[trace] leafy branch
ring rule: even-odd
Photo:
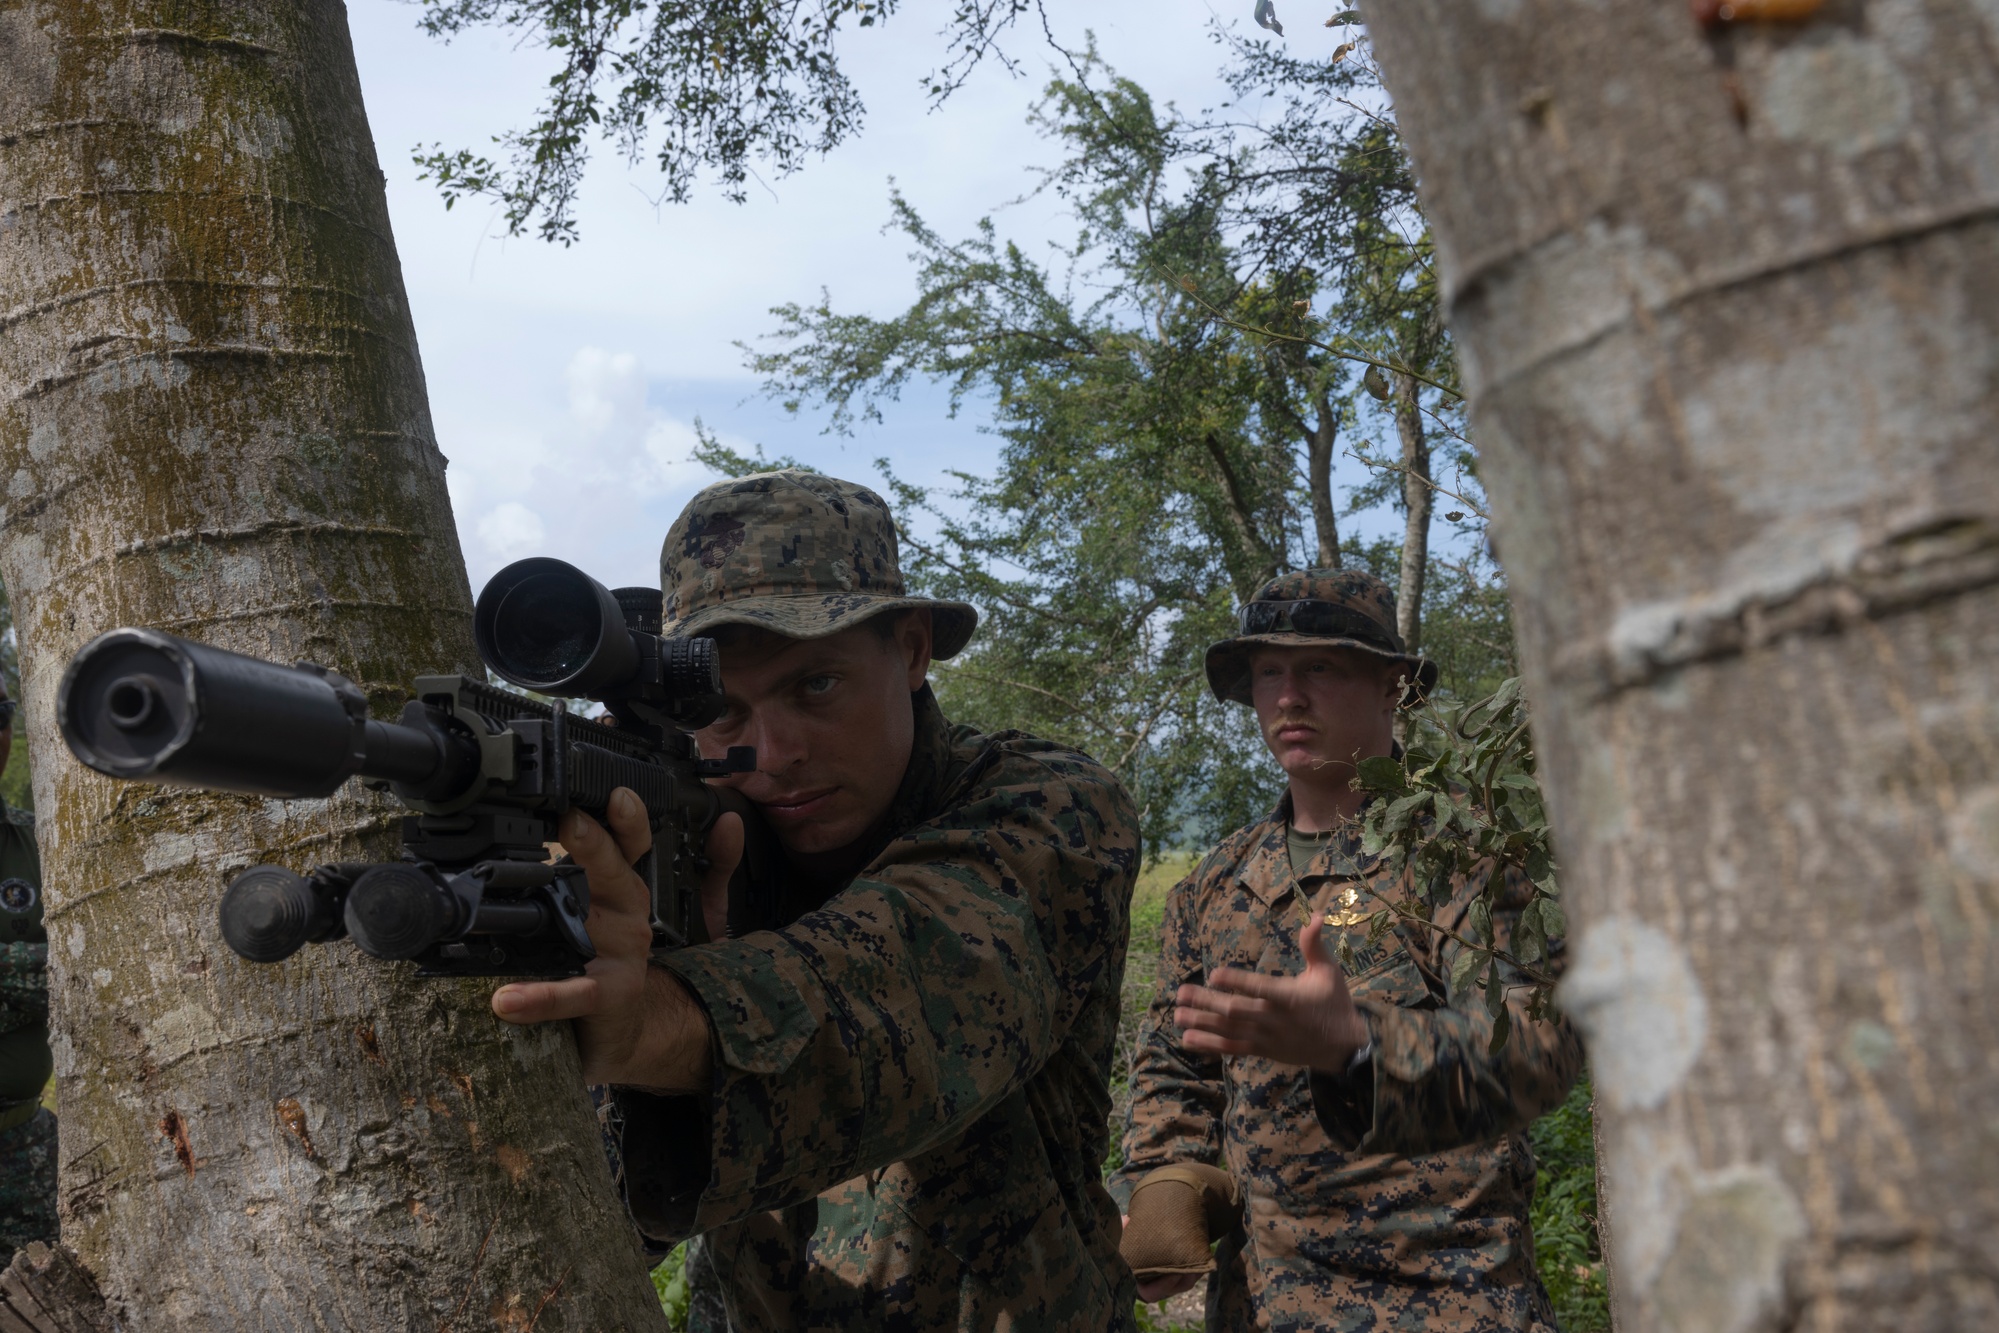
[[[606,141],[632,166],[651,156],[663,178],[661,201],[686,202],[704,173],[714,176],[725,197],[740,203],[759,163],[781,178],[859,133],[866,107],[841,62],[841,38],[848,30],[877,28],[896,13],[897,0],[422,0],[421,27],[445,40],[478,27],[509,29],[553,54],[557,66],[530,124],[492,136],[497,155],[433,145],[414,156],[422,178],[434,181],[448,208],[463,198],[488,196],[499,204],[508,235],[533,231],[564,246],[577,240],[576,202],[594,141]],[[944,28],[949,44],[942,64],[922,79],[933,104],[944,102],[988,58],[1016,68],[999,44],[1003,35],[1042,0],[957,0]]]
[[[1384,359],[1365,353],[1335,346],[1304,334],[1286,333],[1236,319],[1201,295],[1193,277],[1163,270],[1174,281],[1193,303],[1217,323],[1231,330],[1272,341],[1293,343],[1311,347],[1338,359],[1405,376],[1421,384],[1435,389],[1457,400],[1463,401],[1462,393],[1413,369],[1399,359]]]
[[[1443,495],[1455,500],[1482,520],[1489,520],[1489,515],[1481,502],[1464,494],[1460,490],[1441,484],[1429,476],[1416,472],[1417,479],[1434,493]],[[1411,475],[1411,470],[1404,465],[1375,458],[1360,450],[1348,449],[1346,454],[1372,471],[1400,475]]]
[[[1479,977],[1494,1024],[1493,1050],[1501,1048],[1508,1036],[1507,992],[1528,989],[1531,1016],[1545,1015],[1557,977],[1548,967],[1553,943],[1565,934],[1549,823],[1538,784],[1530,726],[1517,677],[1507,679],[1493,694],[1456,708],[1438,707],[1400,759],[1378,757],[1362,762],[1355,784],[1372,797],[1362,816],[1362,846],[1380,857],[1395,881],[1416,885],[1414,897],[1393,900],[1374,894],[1383,908],[1370,916],[1369,942],[1403,925],[1431,931],[1461,947],[1450,969],[1449,990],[1460,995]],[[1480,874],[1485,878],[1467,913],[1464,933],[1432,919],[1462,884]],[[1521,883],[1532,886],[1524,905],[1518,904]]]

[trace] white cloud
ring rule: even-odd
[[[508,501],[495,507],[478,521],[477,533],[487,552],[503,561],[511,561],[539,553],[546,540],[544,522],[535,511],[518,502]]]
[[[603,435],[643,415],[645,408],[645,378],[636,355],[629,353],[610,353],[594,347],[582,347],[572,356],[565,371],[570,415],[582,429]]]
[[[698,439],[692,426],[650,402],[651,381],[637,354],[586,345],[573,351],[560,371],[561,404],[546,402],[534,420],[515,420],[493,445],[459,451],[448,474],[473,587],[478,588],[502,563],[531,554],[548,554],[572,561],[612,586],[655,582],[660,540],[687,498],[714,477],[688,457]]]

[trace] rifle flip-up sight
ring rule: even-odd
[[[329,796],[351,776],[396,795],[406,808],[401,862],[326,864],[304,875],[270,864],[236,875],[219,904],[223,938],[246,960],[275,964],[306,944],[348,937],[374,958],[416,960],[420,976],[574,976],[595,953],[586,928],[590,890],[580,868],[547,858],[561,816],[575,807],[602,819],[612,791],[630,787],[647,807],[655,845],[636,867],[651,889],[655,947],[670,948],[705,939],[699,894],[707,832],[726,809],[746,820],[746,855],[730,886],[729,933],[778,925],[767,840],[748,802],[701,779],[754,770],[755,751],[735,746],[724,759],[700,759],[689,733],[721,715],[722,685],[714,641],[661,637],[661,594],[647,587],[610,590],[559,559],[535,558],[508,565],[483,589],[474,609],[479,655],[497,676],[552,703],[458,675],[422,676],[395,724],[373,720],[359,686],[311,663],[283,666],[140,627],[103,633],[76,654],[58,687],[58,724],[74,755],[93,770],[120,779],[295,799]],[[563,698],[601,701],[615,726],[570,714]]]

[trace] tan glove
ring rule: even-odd
[[[1211,1272],[1214,1266],[1211,1244],[1239,1224],[1242,1196],[1228,1173],[1208,1165],[1190,1164],[1161,1167],[1142,1178],[1133,1190],[1120,1246],[1121,1255],[1138,1279]]]

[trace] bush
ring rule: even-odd
[[[1538,1163],[1536,1196],[1531,1214],[1538,1268],[1553,1301],[1560,1326],[1567,1333],[1608,1333],[1611,1328],[1607,1279],[1597,1231],[1597,1182],[1590,1078],[1585,1071],[1562,1106],[1537,1121],[1528,1132]]]

